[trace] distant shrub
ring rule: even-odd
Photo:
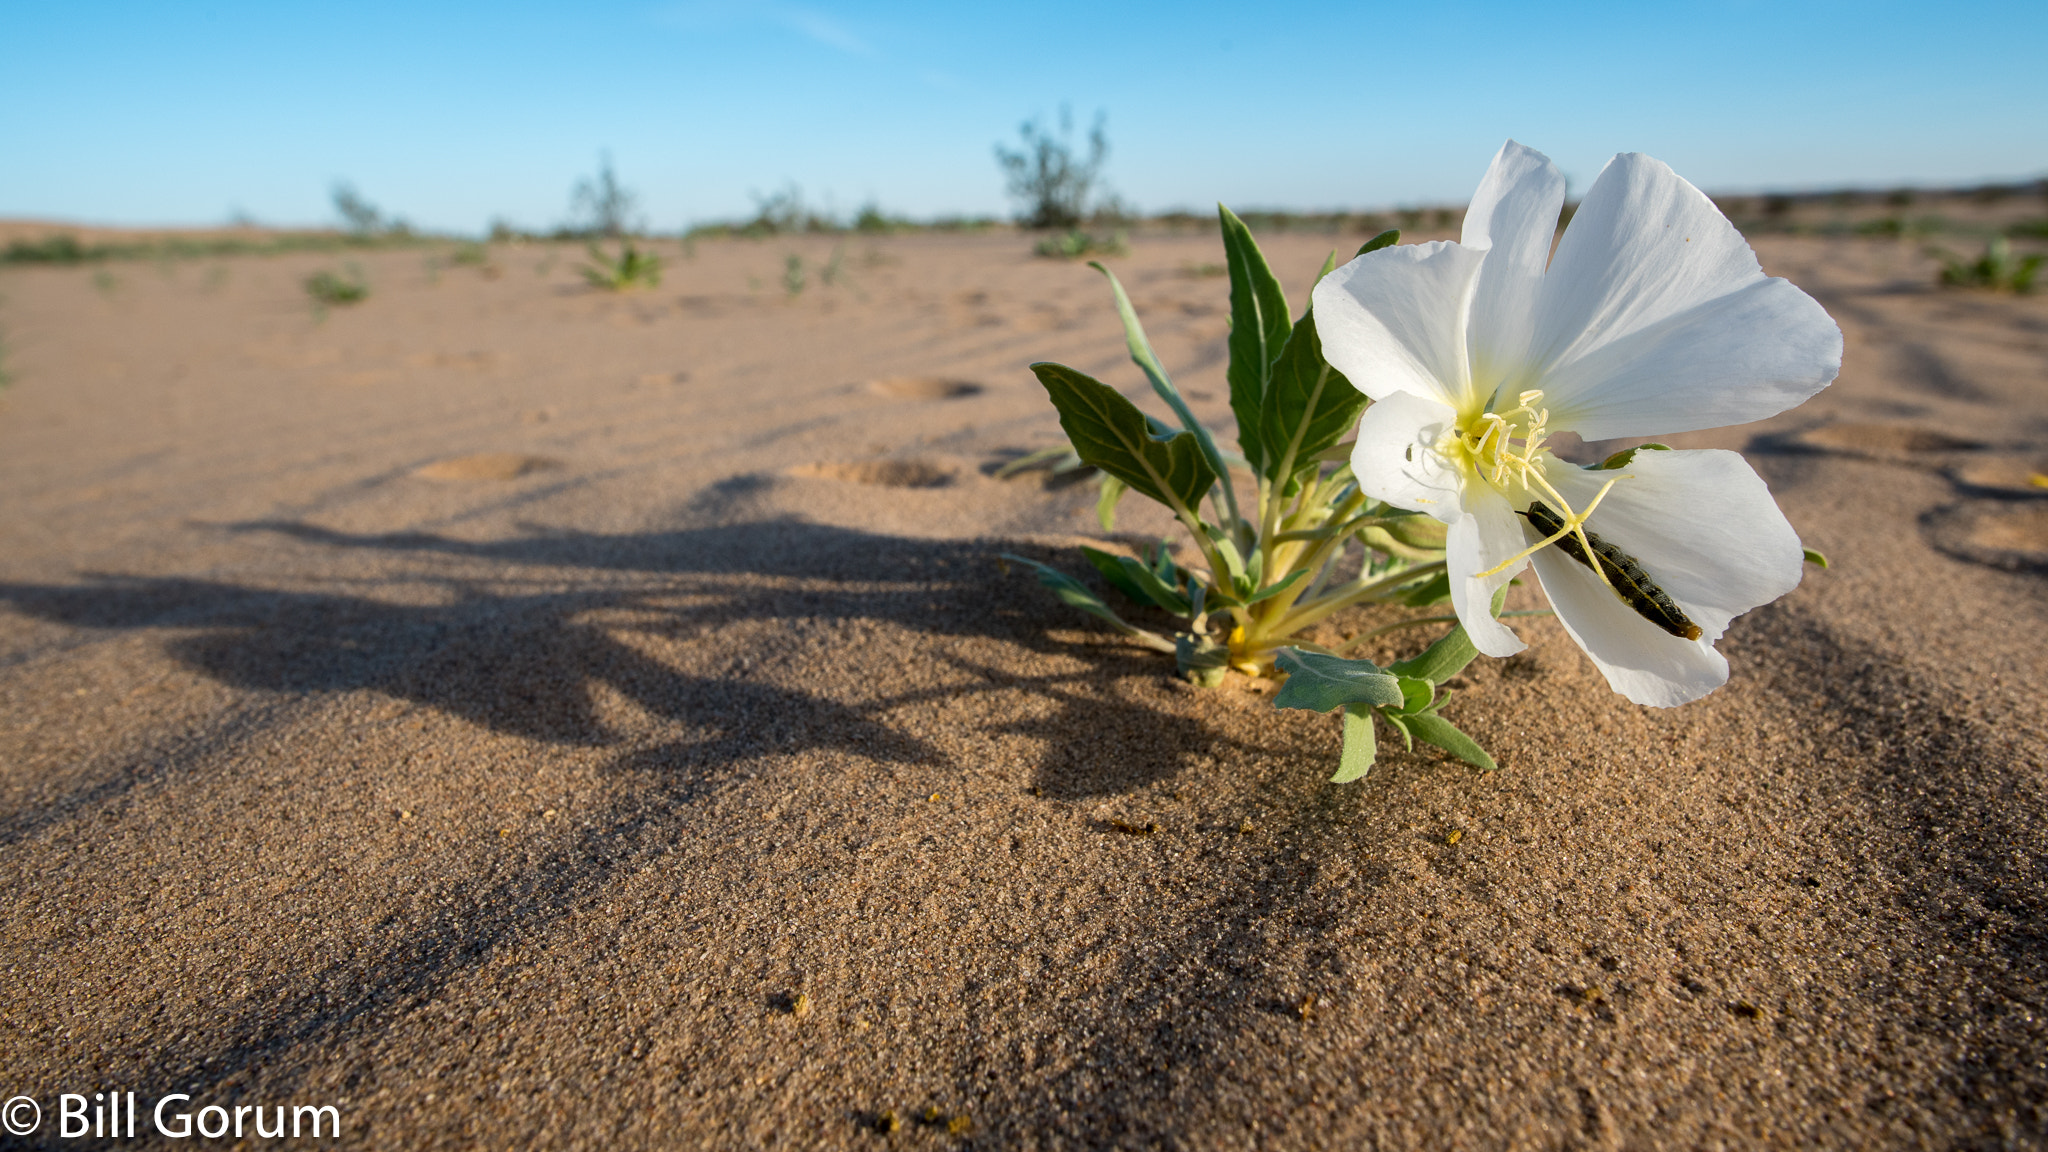
[[[630,240],[624,240],[617,256],[610,255],[593,242],[587,249],[591,262],[578,268],[587,283],[596,288],[611,291],[621,291],[639,287],[654,287],[660,284],[662,261],[656,253],[638,250]]]
[[[2016,222],[2008,227],[2007,234],[2012,237],[2048,240],[2048,218],[2035,218]]]
[[[1076,229],[1045,236],[1034,245],[1034,253],[1040,257],[1075,259],[1091,256],[1121,256],[1128,253],[1127,236],[1121,229],[1105,237]]]
[[[1947,222],[1940,216],[1924,215],[1910,219],[1894,216],[1887,216],[1858,223],[1854,229],[1856,234],[1869,237],[1898,238],[1928,235],[1942,231]]]
[[[1944,286],[1975,287],[2021,294],[2030,292],[2038,270],[2045,258],[2038,254],[2016,257],[2012,253],[2009,240],[2001,236],[1990,241],[1983,256],[1971,261],[1939,249],[1932,252],[1943,262],[1938,281]]]
[[[328,270],[320,270],[307,277],[302,286],[318,310],[334,306],[346,306],[362,302],[369,294],[369,287],[360,270],[351,266],[344,275]]]
[[[579,181],[572,191],[571,224],[566,231],[571,235],[618,239],[639,230],[636,214],[637,196],[622,185],[617,177],[608,154],[601,156],[600,170],[593,179]]]
[[[806,202],[799,186],[792,183],[781,190],[765,196],[753,192],[756,203],[756,215],[739,229],[740,234],[755,238],[785,234],[834,232],[842,230],[838,222],[829,214],[811,208]]]
[[[1021,204],[1019,222],[1030,228],[1074,228],[1086,218],[1109,148],[1105,132],[1106,115],[1099,111],[1088,137],[1085,157],[1074,143],[1071,110],[1061,108],[1058,136],[1032,119],[1020,125],[1021,148],[1013,152],[999,143],[995,147],[996,159],[1007,180],[1009,195]]]
[[[855,231],[866,234],[882,234],[893,233],[911,227],[911,222],[904,218],[890,215],[884,212],[877,203],[870,201],[862,206],[856,214],[853,226]]]
[[[345,180],[332,186],[331,195],[337,214],[341,217],[345,231],[353,238],[367,240],[382,237],[411,235],[412,227],[401,218],[387,216],[375,205],[360,195],[356,189]]]
[[[9,244],[2,258],[9,263],[76,264],[93,258],[98,254],[81,244],[75,236],[67,234],[53,234],[38,240],[15,240]]]

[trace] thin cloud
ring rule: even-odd
[[[872,57],[878,54],[872,45],[846,24],[828,12],[804,5],[780,3],[775,0],[705,0],[701,2],[673,5],[661,9],[656,16],[657,22],[676,28],[691,30],[752,24],[773,26],[850,55]]]

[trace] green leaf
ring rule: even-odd
[[[1463,670],[1479,654],[1460,623],[1417,656],[1393,663],[1387,670],[1398,675],[1414,677],[1435,684],[1442,684]],[[1497,618],[1502,614],[1508,586],[1504,585],[1495,591],[1491,601],[1491,613]]]
[[[1388,670],[1400,676],[1417,678],[1433,684],[1441,684],[1458,674],[1479,654],[1461,625],[1457,625],[1418,655],[1392,664]]]
[[[1194,436],[1211,468],[1220,476],[1227,476],[1226,466],[1221,453],[1207,429],[1197,420],[1156,356],[1128,297],[1116,276],[1098,261],[1089,265],[1103,274],[1111,285],[1132,361],[1140,367],[1154,390],[1172,409],[1186,431]],[[1232,516],[1236,516],[1235,499],[1226,482],[1225,490]]]
[[[1152,600],[1141,585],[1122,568],[1123,557],[1087,546],[1082,546],[1081,550],[1084,556],[1103,578],[1133,603],[1152,604]]]
[[[1181,432],[1163,440],[1153,437],[1143,413],[1127,399],[1103,383],[1064,365],[1042,362],[1031,366],[1059,413],[1063,430],[1083,460],[1125,483],[1134,490],[1169,506],[1178,514],[1192,520],[1199,502],[1219,477],[1192,434]]]
[[[1413,752],[1414,736],[1409,725],[1413,718],[1401,713],[1393,711],[1380,711],[1378,715],[1392,726],[1402,738],[1406,750]]]
[[[1296,324],[1279,360],[1274,364],[1265,395],[1259,425],[1265,443],[1262,449],[1265,475],[1279,485],[1319,468],[1318,456],[1356,430],[1360,416],[1369,400],[1325,360],[1312,311]],[[1288,470],[1287,477],[1277,474],[1284,465]]]
[[[1105,579],[1134,602],[1158,607],[1175,614],[1187,616],[1190,612],[1190,605],[1184,596],[1149,567],[1137,559],[1119,556],[1083,545],[1082,551],[1088,560]]]
[[[1647,443],[1614,453],[1601,462],[1594,470],[1616,470],[1626,466],[1630,463],[1637,452],[1642,450],[1671,451],[1670,446],[1659,443]]]
[[[1404,700],[1398,710],[1406,714],[1417,714],[1425,712],[1436,702],[1436,692],[1434,683],[1426,679],[1411,675],[1399,675],[1398,679]]]
[[[1227,372],[1232,408],[1238,422],[1238,442],[1254,471],[1263,472],[1261,424],[1264,396],[1273,364],[1286,344],[1291,328],[1285,294],[1248,229],[1230,209],[1219,205],[1219,217],[1231,287],[1231,328],[1228,341],[1229,361]]]
[[[1406,723],[1412,727],[1415,738],[1440,748],[1468,763],[1487,771],[1497,770],[1497,764],[1473,739],[1432,712],[1406,717]]]
[[[1241,595],[1249,594],[1255,584],[1255,579],[1235,544],[1228,535],[1213,526],[1205,525],[1205,529],[1225,566],[1226,572],[1218,575],[1224,586],[1220,590],[1230,594],[1234,600]],[[1263,564],[1264,552],[1260,551],[1254,556]]]
[[[1328,255],[1323,265],[1317,274],[1314,282],[1311,287],[1311,294],[1316,285],[1338,266],[1337,253],[1333,248]],[[1309,314],[1310,308],[1305,308],[1303,314],[1304,318]]]
[[[1399,602],[1408,607],[1421,608],[1432,606],[1448,600],[1450,596],[1450,586],[1447,572],[1439,571],[1432,578],[1412,587],[1399,596]]]
[[[1102,482],[1096,505],[1096,514],[1103,532],[1113,532],[1117,505],[1129,486],[1114,475],[1105,474],[1102,478]]]
[[[1350,783],[1365,777],[1376,760],[1376,746],[1371,707],[1366,706],[1350,706],[1343,711],[1342,748],[1339,768],[1331,779],[1332,783]]]
[[[1273,700],[1276,707],[1326,712],[1351,704],[1398,706],[1405,700],[1397,678],[1366,660],[1352,660],[1290,647],[1277,652],[1277,664],[1289,677]]]
[[[1398,243],[1401,235],[1399,229],[1382,231],[1368,241],[1358,249],[1356,255],[1361,256],[1373,251],[1392,246]]]
[[[1241,605],[1248,606],[1263,601],[1286,590],[1310,574],[1307,569],[1300,569],[1291,573],[1279,582],[1258,590],[1241,601]]]
[[[1006,464],[992,474],[994,479],[1001,480],[1034,468],[1045,468],[1057,474],[1084,465],[1070,445],[1062,444],[1035,451]]]
[[[1828,558],[1822,553],[1810,548],[1803,548],[1803,558],[1806,563],[1813,564],[1824,570],[1828,569],[1830,565]]]
[[[1216,607],[1247,607],[1272,597],[1286,590],[1308,575],[1306,568],[1291,573],[1279,582],[1242,597],[1227,593],[1219,592],[1215,603]]]
[[[1171,640],[1125,622],[1100,598],[1074,578],[1049,566],[1010,553],[1001,553],[1003,559],[1023,564],[1034,570],[1040,583],[1051,590],[1063,602],[1110,624],[1120,632],[1149,647],[1160,651],[1173,652],[1176,648]]]
[[[1176,636],[1175,647],[1178,673],[1185,679],[1199,686],[1212,688],[1222,685],[1228,668],[1229,649],[1206,636],[1194,636],[1183,633]]]

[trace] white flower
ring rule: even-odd
[[[1487,610],[1492,592],[1532,562],[1558,618],[1618,691],[1637,703],[1667,707],[1699,698],[1727,681],[1727,662],[1712,646],[1734,617],[1789,592],[1801,579],[1802,546],[1761,480],[1738,454],[1724,451],[1640,451],[1620,470],[1590,470],[1560,460],[1544,447],[1545,437],[1571,431],[1589,440],[1669,434],[1760,420],[1796,405],[1836,378],[1843,348],[1839,329],[1816,302],[1784,279],[1765,277],[1747,243],[1705,196],[1659,161],[1637,154],[1619,154],[1602,170],[1550,256],[1566,182],[1547,158],[1510,140],[1497,155],[1467,211],[1461,241],[1399,246],[1368,253],[1329,275],[1314,290],[1314,308],[1327,359],[1374,402],[1361,421],[1352,467],[1365,494],[1444,521],[1453,606],[1480,652],[1506,657],[1525,645]],[[1683,616],[1660,625],[1621,596],[1631,581],[1610,565],[1597,570],[1565,550],[1573,544],[1625,552]],[[1547,509],[1569,540],[1538,530]]]

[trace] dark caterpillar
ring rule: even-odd
[[[1698,640],[1703,632],[1642,569],[1637,560],[1588,530],[1585,535],[1598,561],[1597,571],[1604,573],[1616,594],[1637,613],[1671,635],[1688,640]],[[1565,529],[1565,521],[1540,501],[1532,504],[1524,515],[1535,529],[1546,538]],[[1559,549],[1589,568],[1596,567],[1575,534],[1568,533],[1553,542]]]

